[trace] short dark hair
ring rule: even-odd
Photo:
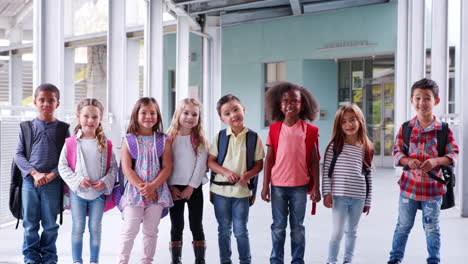
[[[418,89],[431,90],[433,94],[435,99],[438,99],[439,97],[439,88],[436,82],[432,80],[427,78],[424,78],[420,80],[415,82],[411,88],[411,96],[412,98],[415,89]]]
[[[240,103],[241,103],[240,99],[234,95],[232,94],[228,94],[223,96],[218,100],[217,104],[216,109],[220,117],[221,115],[221,109],[223,105],[231,101],[236,101]]]
[[[60,98],[60,91],[55,85],[48,83],[42,83],[44,84],[40,84],[36,89],[34,95],[34,99],[36,99],[40,91],[41,92],[47,91],[55,93],[55,96],[59,102]]]

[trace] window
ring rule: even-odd
[[[275,85],[279,82],[284,81],[286,81],[286,63],[284,62],[276,62],[272,63],[265,63],[264,66],[264,95],[266,94],[267,90]],[[267,127],[271,124],[270,123],[267,119],[266,112],[264,111],[265,112],[264,117],[264,126]]]

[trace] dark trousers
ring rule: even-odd
[[[182,241],[183,232],[184,226],[184,217],[185,203],[188,203],[189,219],[190,228],[193,237],[193,241],[201,241],[205,239],[202,222],[203,212],[203,200],[202,184],[199,187],[193,190],[193,193],[189,200],[182,199],[174,201],[174,206],[170,208],[170,216],[172,225],[171,228],[171,241]],[[181,191],[187,186],[175,185],[174,186]]]

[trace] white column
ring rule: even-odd
[[[222,92],[221,83],[221,76],[222,70],[221,66],[222,46],[221,28],[219,24],[221,18],[213,16],[207,16],[205,24],[205,33],[210,36],[209,65],[210,63],[209,72],[209,77],[204,77],[204,83],[206,83],[205,78],[209,78],[208,86],[204,92],[204,104],[206,125],[207,137],[211,140],[221,127],[220,119],[216,109],[217,100],[221,97]]]
[[[437,82],[439,89],[439,98],[441,99],[439,104],[436,108],[436,114],[440,117],[447,113],[448,87],[448,10],[448,2],[443,0],[432,0],[432,35],[431,42],[432,40],[431,57],[431,79]]]
[[[42,83],[51,83],[62,89],[64,81],[64,49],[63,34],[64,30],[63,15],[63,0],[34,0],[33,15],[33,74],[33,89]]]
[[[23,68],[21,54],[14,54],[10,50],[9,73],[9,101],[11,105],[16,106],[21,106],[22,104],[23,89],[22,88],[22,78]]]
[[[20,106],[22,103],[22,95],[23,91],[22,86],[22,79],[23,71],[22,54],[15,54],[10,50],[9,55],[10,59],[9,64],[9,101],[11,105]],[[10,41],[10,45],[16,45],[21,44],[22,40],[22,32],[23,30],[21,26],[17,26],[9,30],[8,36]]]
[[[458,170],[461,172],[458,176],[457,180],[459,180],[460,184],[458,184],[460,201],[461,216],[468,217],[468,179],[466,175],[468,175],[468,153],[465,152],[468,151],[468,104],[462,103],[468,101],[468,83],[468,1],[461,1],[461,27],[460,50],[460,66],[457,78],[460,78],[461,96],[461,107],[460,105],[461,113],[460,123],[461,125],[460,137],[461,141],[458,142],[460,149],[460,156],[457,164],[462,167]]]
[[[64,55],[64,64],[65,68],[63,96],[62,102],[62,106],[67,112],[72,113],[76,109],[75,102],[75,48],[66,48]]]
[[[425,64],[425,58],[426,56],[424,39],[425,25],[424,15],[425,11],[425,0],[410,0],[411,10],[411,18],[410,22],[411,30],[410,32],[411,54],[410,70],[411,70],[410,84],[411,86],[414,82],[424,78],[425,74],[426,65]]]
[[[409,99],[408,74],[408,26],[408,2],[404,0],[398,2],[397,33],[396,69],[396,83],[394,99],[395,101],[395,135],[398,131],[400,125],[408,119],[408,103]]]
[[[181,100],[188,97],[189,93],[189,63],[190,31],[189,18],[186,16],[177,16],[177,33],[176,66],[176,104]]]
[[[125,102],[124,106],[125,110],[125,114],[124,116],[125,120],[129,120],[133,106],[139,97],[139,89],[140,85],[139,72],[139,57],[140,39],[128,39],[127,42],[127,78],[127,84],[125,96]]]
[[[121,141],[120,139],[125,133],[124,115],[125,107],[123,107],[125,102],[126,73],[126,54],[127,50],[126,46],[125,13],[125,0],[113,0],[109,2],[109,23],[107,45],[107,65],[108,69],[107,74],[107,96],[106,113],[113,113],[113,119],[110,127],[112,132],[111,139],[116,143]]]
[[[163,1],[158,1],[152,0],[146,2],[147,13],[146,17],[144,33],[145,45],[146,52],[145,55],[145,76],[144,95],[154,97],[158,102],[161,109],[164,109],[163,104],[164,95],[163,90]]]

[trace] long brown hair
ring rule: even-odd
[[[78,123],[74,129],[74,134],[76,135],[81,128],[81,125],[79,121],[79,116],[81,112],[82,109],[87,106],[92,106],[97,108],[100,112],[100,121],[95,133],[96,133],[97,144],[99,152],[102,152],[104,148],[105,148],[107,143],[107,139],[104,133],[102,125],[102,119],[104,111],[104,107],[100,101],[94,98],[88,98],[81,100],[79,104],[77,106],[77,111]]]
[[[143,105],[154,104],[156,109],[157,115],[157,121],[155,125],[153,127],[153,131],[156,132],[163,133],[162,115],[161,114],[160,108],[156,100],[152,97],[142,97],[136,102],[132,111],[128,129],[127,130],[127,134],[132,134],[137,135],[140,127],[139,128],[138,119],[138,114],[140,109]]]
[[[342,151],[345,139],[345,134],[342,128],[342,124],[345,113],[350,113],[354,114],[359,124],[359,128],[357,134],[358,142],[363,145],[364,153],[364,163],[367,168],[370,168],[372,165],[373,151],[372,141],[368,138],[366,124],[364,116],[361,110],[357,105],[353,104],[346,104],[339,108],[335,115],[333,127],[331,140],[327,146],[325,154],[326,152],[327,154],[329,149],[331,144],[333,144],[333,152],[339,155]]]
[[[198,148],[207,148],[208,145],[203,128],[202,117],[203,116],[202,107],[201,103],[197,100],[193,98],[185,98],[179,102],[178,106],[173,115],[172,121],[167,133],[174,140],[181,126],[179,120],[181,115],[186,105],[192,105],[198,108],[198,112],[199,116],[197,125],[191,129],[191,138],[195,153],[197,153]]]

